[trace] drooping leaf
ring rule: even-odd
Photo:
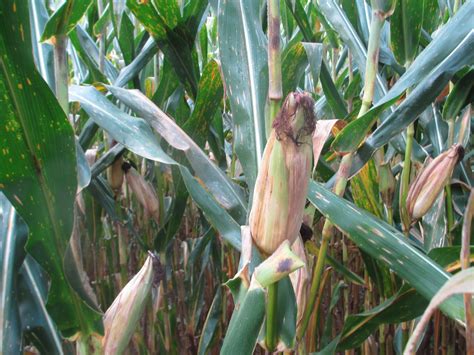
[[[342,264],[337,260],[330,255],[326,255],[326,259],[325,262],[329,265],[333,267],[335,271],[341,274],[346,280],[359,285],[363,285],[365,281],[361,277],[352,271]],[[312,240],[305,243],[305,247],[309,253],[315,256],[319,255],[319,249]]]
[[[367,58],[367,51],[365,46],[340,6],[333,0],[322,0],[318,3],[321,9],[333,27],[337,30],[339,35],[344,42],[351,50],[354,60],[362,74],[364,75]],[[378,102],[383,97],[387,94],[386,83],[380,74],[377,74],[375,80],[374,102]],[[403,135],[393,138],[392,143],[397,150],[404,151],[405,147],[405,139]],[[413,143],[413,155],[420,160],[424,159],[426,155],[415,140]],[[362,18],[369,15],[368,5],[363,1],[365,7],[360,11],[364,16],[358,16]],[[379,118],[383,121],[387,118],[383,115]],[[401,92],[392,97],[398,96]],[[358,7],[360,2],[358,1]]]
[[[107,3],[100,16],[96,22],[94,24],[92,28],[94,30],[92,31],[95,36],[100,36],[102,32],[106,27],[112,20],[111,8],[110,3]]]
[[[340,6],[333,0],[319,0],[318,4],[322,12],[326,17],[333,28],[337,30],[339,35],[344,42],[351,50],[351,52],[359,70],[364,74],[367,58],[367,51],[363,43],[358,36],[357,32],[355,30]],[[375,82],[375,93],[374,97],[376,101],[385,95],[386,91],[386,84],[380,75],[377,74]]]
[[[203,355],[207,353],[208,348],[209,348],[217,330],[220,319],[220,314],[221,310],[220,308],[222,301],[222,289],[219,287],[216,292],[215,296],[211,305],[202,329],[202,331],[199,342],[198,351],[198,355]]]
[[[329,105],[334,114],[337,119],[342,119],[347,116],[348,113],[343,99],[337,88],[334,83],[328,70],[327,65],[323,60],[321,65],[320,78],[321,85],[326,98]]]
[[[28,233],[26,225],[18,223],[20,219],[12,205],[8,201],[4,195],[0,191],[0,260],[1,264],[0,287],[0,324],[2,336],[0,342],[0,352],[5,353],[21,353],[23,346],[21,323],[18,308],[17,271],[23,262],[25,256],[24,247]]]
[[[175,164],[175,161],[164,152],[149,126],[143,119],[132,117],[119,109],[109,101],[93,87],[79,86],[72,86],[70,89],[70,100],[80,102],[81,106],[96,123],[105,130],[118,142],[122,144],[135,153],[146,158],[168,164]]]
[[[134,38],[134,26],[130,18],[124,10],[120,21],[120,27],[118,31],[116,30],[118,33],[117,39],[126,65],[130,64],[135,55]]]
[[[48,294],[48,280],[47,276],[34,259],[29,255],[27,255],[20,269],[18,284],[19,302],[19,312],[22,325],[22,329],[27,340],[31,341],[40,352],[45,353],[62,353],[63,347],[61,336],[57,328],[46,309],[46,302]]]
[[[68,36],[69,40],[72,45],[72,59],[74,68],[80,83],[108,82],[107,76],[99,70],[98,61],[98,48],[92,40],[86,42],[84,46],[77,33],[80,26],[78,26],[75,31],[72,31]],[[90,44],[94,47],[90,54],[86,49]]]
[[[447,241],[447,225],[445,205],[445,197],[443,193],[436,199],[433,205],[423,217],[422,219],[423,231],[423,244],[426,251],[429,252],[431,249],[445,246]]]
[[[78,186],[78,190],[80,191],[90,184],[91,176],[91,171],[83,150],[78,141],[76,141],[76,152],[77,164]]]
[[[378,176],[375,163],[371,159],[359,172],[356,176],[352,178],[350,183],[353,197],[355,204],[360,207],[378,217],[383,219],[383,206],[379,194],[379,189]]]
[[[313,85],[316,86],[318,82],[320,74],[322,64],[323,50],[323,45],[318,43],[313,43],[303,42],[304,49],[305,49],[309,64],[313,80]]]
[[[200,207],[210,223],[221,233],[222,237],[238,250],[241,248],[240,227],[237,223],[213,198],[199,183],[189,172],[185,167],[180,167],[180,171],[189,193],[197,204]]]
[[[309,42],[313,42],[315,38],[308,17],[305,12],[305,10],[300,0],[286,0],[285,2],[287,7],[290,11],[295,19],[296,22],[305,39],[305,41]]]
[[[28,228],[18,215],[13,207],[2,193],[0,193],[0,264],[2,268],[0,279],[0,298],[1,306],[0,319],[2,339],[0,343],[0,353],[22,353],[25,342],[32,341],[36,348],[45,353],[62,353],[62,347],[60,335],[46,310],[45,304],[47,296],[47,277],[36,262],[26,253],[24,248],[28,234]]]
[[[215,200],[231,213],[232,216],[241,224],[245,223],[247,204],[240,189],[234,184],[229,179],[207,156],[187,134],[169,117],[140,92],[136,90],[129,90],[113,87],[108,87],[111,93],[125,104],[131,108],[141,117],[148,121],[154,130],[159,134],[174,148],[184,152],[189,162],[195,173],[204,183],[209,192],[214,196]]]
[[[99,70],[99,62],[100,60],[99,49],[92,38],[90,36],[81,26],[77,26],[74,34],[77,38],[79,43],[82,48],[83,52],[95,66],[96,69]],[[110,61],[106,57],[105,60],[104,73],[111,83],[116,79],[118,75],[118,71]]]
[[[179,81],[170,63],[165,59],[161,68],[159,81],[157,89],[152,99],[153,102],[159,107],[165,108],[165,102],[179,86]]]

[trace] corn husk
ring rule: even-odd
[[[297,238],[295,242],[293,243],[292,248],[293,251],[303,263],[304,265],[299,269],[289,275],[292,284],[296,299],[297,307],[297,327],[300,325],[303,317],[306,306],[307,298],[307,288],[309,277],[308,265],[305,250],[304,244],[302,238]]]
[[[454,169],[458,161],[461,160],[464,154],[464,150],[462,146],[458,144],[454,144],[450,149],[441,154],[429,163],[418,175],[410,187],[407,197],[407,211],[412,220],[417,220],[427,213],[442,190],[449,182]]]
[[[112,189],[116,195],[120,192],[123,183],[124,177],[124,172],[122,168],[123,161],[123,157],[121,156],[117,158],[107,170],[107,175],[108,181]]]
[[[313,109],[314,102],[309,95],[300,93],[290,93],[287,97],[273,124],[273,128],[264,151],[261,167],[257,177],[253,197],[252,209],[250,215],[250,229],[253,240],[262,253],[270,256],[284,240],[289,240],[291,244],[296,240],[302,221],[312,164],[312,150],[311,139],[315,124]]]
[[[105,313],[104,320],[105,335],[103,339],[103,348],[104,354],[118,354],[123,353],[129,342],[143,313],[148,297],[150,293],[153,280],[153,261],[151,256],[149,256],[140,270],[125,286]]]
[[[131,166],[126,172],[125,176],[127,183],[132,191],[135,195],[137,199],[143,207],[147,214],[153,218],[159,224],[159,201],[157,197],[156,193],[154,189],[148,181],[146,181],[144,177],[138,173],[136,169]]]
[[[386,163],[379,166],[379,189],[382,200],[387,207],[391,207],[393,203],[393,198],[396,185],[396,182],[392,172],[389,164]]]

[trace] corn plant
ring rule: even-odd
[[[472,217],[474,213],[471,107],[474,97],[474,0],[1,0],[0,5],[0,311],[0,353],[85,354],[155,353],[206,354],[321,353],[325,354],[474,353]]]

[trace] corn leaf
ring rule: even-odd
[[[156,43],[153,39],[148,39],[143,48],[138,55],[134,58],[132,62],[120,70],[119,74],[113,83],[114,86],[121,87],[125,86],[129,81],[135,77],[156,54],[158,51],[158,47]],[[133,38],[131,41],[133,45]]]
[[[223,85],[220,73],[220,69],[219,64],[214,60],[210,60],[204,68],[198,86],[198,93],[193,111],[191,115],[183,126],[183,128],[200,147],[204,148],[204,141],[207,137],[211,120],[221,104],[223,96]]]
[[[98,125],[104,129],[118,142],[122,144],[136,154],[152,160],[158,161],[167,164],[175,164],[175,161],[166,154],[162,149],[146,121],[142,119],[132,117],[119,109],[108,100],[93,87],[79,86],[72,86],[70,89],[70,100],[79,102],[81,106]]]
[[[63,264],[63,260],[72,230],[73,214],[73,205],[77,186],[75,144],[72,128],[53,94],[34,67],[31,46],[27,2],[5,1],[0,7],[0,15],[3,20],[0,25],[0,102],[3,109],[0,125],[0,135],[3,143],[3,152],[0,156],[0,165],[10,167],[0,171],[0,187],[28,225],[30,233],[26,249],[40,264],[51,277],[51,285],[47,307],[51,315],[64,335],[69,336],[81,331],[83,335],[101,331],[101,316],[84,302],[67,282]]]
[[[368,160],[376,150],[386,144],[394,137],[401,132],[412,122],[432,103],[445,87],[458,70],[474,62],[474,28],[454,50],[450,55],[445,58],[411,93],[396,110],[387,117],[384,121],[368,138],[363,145],[359,148],[355,157],[352,169],[353,174],[359,170]],[[392,92],[393,88],[388,95],[377,104],[379,105],[394,97]]]
[[[472,14],[474,11],[474,1],[467,1],[456,13],[439,31],[433,40],[416,58],[404,74],[390,90],[390,91],[378,104],[385,102],[399,95],[408,88],[419,83],[427,77],[433,74],[429,74],[439,65],[442,65],[460,46],[464,42],[468,39],[469,35],[474,29],[474,18]]]
[[[318,183],[310,182],[308,198],[324,216],[330,220],[364,251],[390,268],[419,292],[425,299],[431,299],[449,278],[449,274],[444,271],[439,265],[421,252],[414,248],[400,232],[367,212],[356,207],[351,203],[338,197]],[[464,320],[464,310],[462,298],[452,298],[441,306],[441,310],[452,318],[460,320]]]
[[[193,1],[193,7],[189,10],[188,19],[192,20],[192,26],[188,26],[185,18],[177,18],[178,14],[173,8],[175,2],[171,1],[161,2],[161,6],[157,8],[150,2],[138,2],[134,0],[127,0],[127,6],[146,29],[153,37],[158,46],[173,66],[181,82],[187,89],[189,93],[192,97],[196,97],[199,78],[199,71],[196,63],[192,56],[193,44],[196,34],[197,29],[195,22],[199,22],[204,12],[206,3],[202,1]]]
[[[53,63],[53,49],[52,45],[45,43],[40,43],[41,36],[49,17],[44,1],[38,0],[31,0],[29,3],[29,10],[31,26],[31,33],[33,53],[36,66],[43,78],[53,90],[55,77]]]
[[[32,339],[37,349],[45,353],[62,353],[62,344],[60,335],[46,310],[45,303],[47,296],[48,281],[46,276],[31,256],[27,255],[24,248],[28,235],[28,228],[4,195],[0,192],[0,264],[2,268],[0,279],[0,300],[1,306],[0,319],[1,331],[0,353],[21,353],[25,338]]]
[[[46,24],[40,41],[45,41],[50,39],[55,36],[61,35],[65,35],[71,32],[84,15],[93,2],[92,0],[69,0],[61,4],[52,15]]]
[[[247,204],[242,193],[236,185],[232,183],[226,175],[215,165],[189,136],[168,116],[155,105],[144,95],[136,90],[127,90],[115,87],[108,87],[111,93],[129,107],[146,120],[153,128],[160,135],[174,148],[184,152],[189,162],[195,173],[204,183],[209,192],[213,195],[214,199],[226,209],[240,223],[245,223]]]
[[[243,0],[224,0],[219,3],[218,19],[220,58],[227,92],[230,102],[234,124],[233,130],[235,149],[243,168],[246,180],[250,191],[253,191],[258,169],[265,145],[265,116],[264,111],[268,87],[268,77],[266,39],[262,30],[259,17],[259,4],[255,1],[247,3]]]
[[[429,5],[427,0],[416,1],[410,0],[399,0],[396,4],[395,10],[390,20],[390,35],[391,43],[395,56],[399,62],[403,64],[414,59],[417,51],[420,39],[423,20],[425,13],[425,8]]]

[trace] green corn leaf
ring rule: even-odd
[[[390,92],[378,104],[385,102],[399,95],[408,88],[419,83],[426,78],[432,76],[431,72],[448,60],[453,54],[469,37],[474,30],[474,18],[472,14],[474,11],[474,1],[469,1],[464,4],[448,22],[440,29],[431,43],[418,55],[409,68],[390,90]]]
[[[193,111],[190,118],[186,122],[183,127],[183,128],[199,146],[204,147],[204,140],[207,136],[211,120],[221,104],[223,96],[223,85],[220,73],[220,69],[219,64],[214,60],[212,60],[204,67],[198,89],[198,93]]]
[[[159,14],[152,2],[138,2],[134,0],[127,0],[127,6],[146,29],[154,38],[158,46],[173,66],[181,82],[187,89],[191,96],[196,97],[199,78],[199,71],[197,65],[192,56],[193,44],[196,34],[196,29],[187,28],[186,24],[180,21],[179,23],[169,16],[175,12],[166,12],[165,10],[172,6],[174,1],[167,1],[163,3]],[[200,19],[199,12],[201,16],[205,8],[201,7],[196,15]],[[165,16],[161,15],[165,11]]]
[[[297,41],[292,43],[283,51],[282,56],[282,70],[283,92],[283,97],[287,96],[289,92],[296,90],[304,74],[305,70],[308,65],[308,61],[306,52],[304,47],[301,42]]]
[[[43,1],[39,0],[30,0],[29,7],[31,26],[31,34],[33,51],[35,62],[37,69],[53,91],[55,84],[55,80],[53,60],[53,48],[50,44],[44,43],[40,43],[41,36],[43,32],[46,23],[49,17],[46,7]]]
[[[230,215],[213,199],[212,195],[205,190],[194,177],[190,174],[189,170],[181,166],[180,171],[189,193],[200,208],[201,208],[209,222],[221,233],[222,237],[238,250],[241,249],[240,227]]]
[[[380,116],[380,115],[397,101],[398,97],[381,105],[378,105],[372,108],[362,116],[351,122],[346,126],[343,129],[336,137],[331,145],[332,149],[339,153],[347,153],[355,151],[370,131],[372,127]]]
[[[253,191],[258,169],[265,145],[265,118],[264,111],[268,88],[268,74],[266,40],[260,24],[258,2],[252,2],[244,6],[243,1],[225,0],[219,3],[218,23],[219,33],[219,47],[222,70],[231,107],[234,124],[235,149],[243,168],[248,186],[250,191]]]
[[[419,84],[395,111],[388,116],[385,120],[368,138],[365,142],[358,150],[353,163],[352,172],[353,174],[362,168],[363,166],[377,149],[388,143],[394,137],[405,129],[412,122],[432,103],[445,87],[457,71],[470,64],[474,61],[474,28],[467,37],[456,47],[454,51],[439,64],[434,71]],[[377,104],[379,105],[387,102],[387,98],[393,99],[392,89],[388,95]]]
[[[94,1],[91,0],[68,0],[61,4],[52,15],[46,24],[40,41],[45,41],[50,39],[55,36],[62,35],[66,35],[72,31],[87,11]]]
[[[304,49],[305,49],[309,64],[313,80],[313,85],[316,86],[319,80],[320,73],[322,64],[323,50],[323,45],[318,43],[313,43],[303,42]]]
[[[468,104],[469,96],[473,97],[474,77],[474,70],[471,70],[467,73],[458,81],[449,95],[443,108],[443,119],[446,120],[455,119],[463,107]]]
[[[137,155],[167,164],[175,164],[175,161],[166,154],[162,149],[146,121],[142,119],[132,117],[119,109],[109,101],[93,87],[79,86],[72,86],[70,89],[70,100],[80,102],[81,106],[97,124],[105,130],[118,142],[122,144]]]
[[[158,47],[156,43],[153,39],[148,39],[143,48],[137,56],[133,60],[130,64],[123,68],[121,70],[118,76],[114,81],[114,85],[118,87],[122,87],[126,85],[129,81],[139,74],[142,69],[149,63],[158,51]],[[159,88],[156,93],[161,92]]]
[[[391,45],[396,58],[400,63],[404,64],[413,60],[416,55],[420,39],[424,16],[425,16],[425,8],[428,4],[428,0],[398,0],[393,14],[390,19],[390,25]]]
[[[341,350],[355,348],[364,342],[370,335],[374,333],[381,324],[386,324],[397,323],[411,320],[422,314],[428,303],[428,301],[416,293],[414,289],[403,286],[397,293],[382,303],[372,309],[359,314],[351,315],[347,318],[339,340],[338,349]]]
[[[27,224],[30,232],[26,249],[40,264],[49,275],[51,283],[47,306],[51,316],[65,336],[71,336],[80,332],[84,336],[101,331],[101,316],[81,299],[67,281],[63,264],[67,247],[72,230],[73,216],[73,207],[77,185],[76,166],[76,149],[72,128],[53,94],[34,67],[31,46],[27,2],[5,1],[0,7],[0,15],[3,19],[0,24],[0,103],[3,108],[0,123],[0,135],[3,143],[3,152],[0,156],[0,165],[10,167],[0,171],[0,187]]]
[[[310,182],[308,198],[324,216],[330,220],[365,252],[389,267],[427,299],[431,299],[441,287],[449,278],[449,274],[444,271],[438,264],[412,246],[402,234],[392,227],[369,213],[356,207],[351,203],[338,197],[318,183]],[[464,310],[462,298],[452,298],[441,306],[442,311],[454,319],[464,320]]]

